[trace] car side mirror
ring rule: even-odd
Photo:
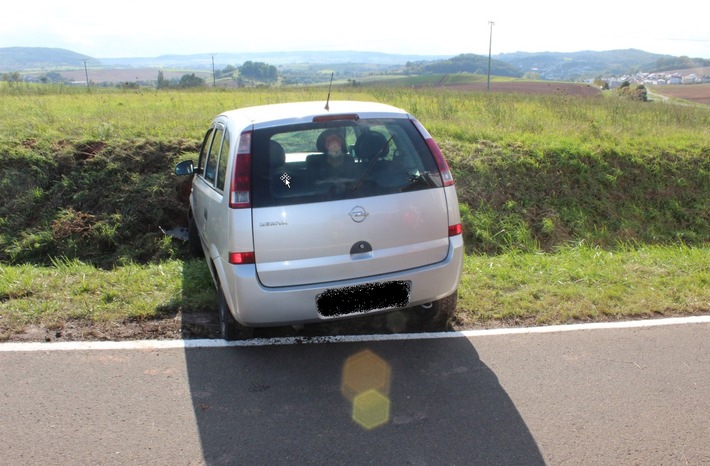
[[[176,175],[190,175],[195,173],[193,162],[191,160],[187,160],[181,162],[176,165],[175,172]]]

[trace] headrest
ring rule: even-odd
[[[389,148],[388,139],[380,133],[374,131],[370,131],[361,135],[357,140],[355,144],[355,152],[356,156],[363,160],[368,160],[373,158],[379,154],[379,157],[385,157],[389,152]]]
[[[284,164],[286,159],[284,150],[280,143],[270,139],[269,146],[269,151],[270,167],[276,167],[280,166]]]

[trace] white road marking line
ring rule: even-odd
[[[92,341],[58,342],[0,343],[0,352],[66,351],[81,350],[99,350],[178,349],[276,346],[281,345],[337,343],[372,342],[456,338],[464,337],[469,338],[521,334],[551,333],[589,330],[642,328],[672,325],[710,323],[710,315],[706,316],[698,316],[644,320],[528,327],[485,329],[454,332],[442,332],[422,333],[330,336],[306,337],[287,337],[264,339],[255,339],[229,342],[219,339],[171,340]]]

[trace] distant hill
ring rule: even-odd
[[[455,57],[441,60],[412,62],[408,62],[406,66],[406,70],[408,74],[448,74],[465,72],[479,74],[487,74],[489,62],[488,57],[474,54],[462,54]],[[507,63],[501,60],[497,60],[490,59],[490,70],[492,75],[512,77],[522,77],[523,73],[517,65]]]
[[[466,72],[486,74],[488,65],[488,57],[474,54],[462,54],[455,57],[434,55],[409,55],[356,51],[319,51],[240,53],[211,53],[188,55],[165,55],[156,57],[96,58],[57,48],[19,47],[0,48],[0,72],[15,71],[77,69],[83,68],[85,59],[90,69],[137,69],[170,68],[211,72],[214,59],[214,66],[218,71],[228,66],[239,66],[247,61],[263,62],[273,65],[294,69],[308,68],[310,73],[325,69],[334,70],[346,78],[354,78],[368,74],[406,72],[412,74],[426,74]],[[494,55],[491,61],[491,75],[519,77],[532,73],[541,79],[568,81],[588,79],[604,76],[629,74],[641,71],[652,72],[685,68],[697,68],[710,66],[710,60],[657,54],[634,49],[605,51],[583,51],[570,53],[552,52],[519,52]]]
[[[708,74],[708,70],[705,68],[710,68],[710,59],[691,58],[684,56],[682,57],[672,57],[662,58],[658,60],[656,69],[652,70],[655,72],[665,72],[679,70],[686,70],[701,74]]]
[[[6,48],[0,48],[0,71],[4,72],[13,71],[39,69],[55,69],[68,67],[73,68],[83,66],[83,60],[91,60],[91,57],[63,49],[55,48],[31,47],[10,47]]]
[[[166,55],[149,58],[101,58],[97,61],[103,66],[156,67],[184,67],[211,68],[213,57],[216,69],[222,68],[228,65],[240,65],[247,61],[262,62],[274,65],[309,64],[345,64],[349,63],[364,64],[389,65],[393,66],[405,64],[409,61],[428,60],[435,60],[449,57],[437,55],[409,55],[356,51],[294,51],[290,52],[233,53],[224,53],[184,55]]]
[[[638,72],[653,72],[676,68],[688,68],[693,66],[707,66],[702,63],[709,61],[702,59],[690,59],[686,57],[675,57],[668,55],[655,54],[635,49],[606,51],[583,51],[571,53],[547,52],[530,53],[522,52],[495,55],[497,59],[518,67],[524,72],[537,72],[542,79],[557,80],[574,80],[604,76],[628,74]]]
[[[213,53],[185,55],[165,55],[154,57],[98,58],[75,53],[64,49],[24,47],[0,48],[0,72],[71,67],[78,68],[83,67],[83,60],[88,60],[89,67],[98,68],[163,68],[212,69],[213,59],[215,68],[220,69],[230,65],[240,65],[247,61],[265,62],[273,65],[296,64],[345,64],[349,63],[388,66],[400,66],[410,61],[435,60],[449,57],[438,55],[408,55],[355,51],[315,51],[244,53]]]

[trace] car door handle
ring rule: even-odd
[[[208,217],[208,211],[206,208],[203,212],[203,216],[206,221]]]

